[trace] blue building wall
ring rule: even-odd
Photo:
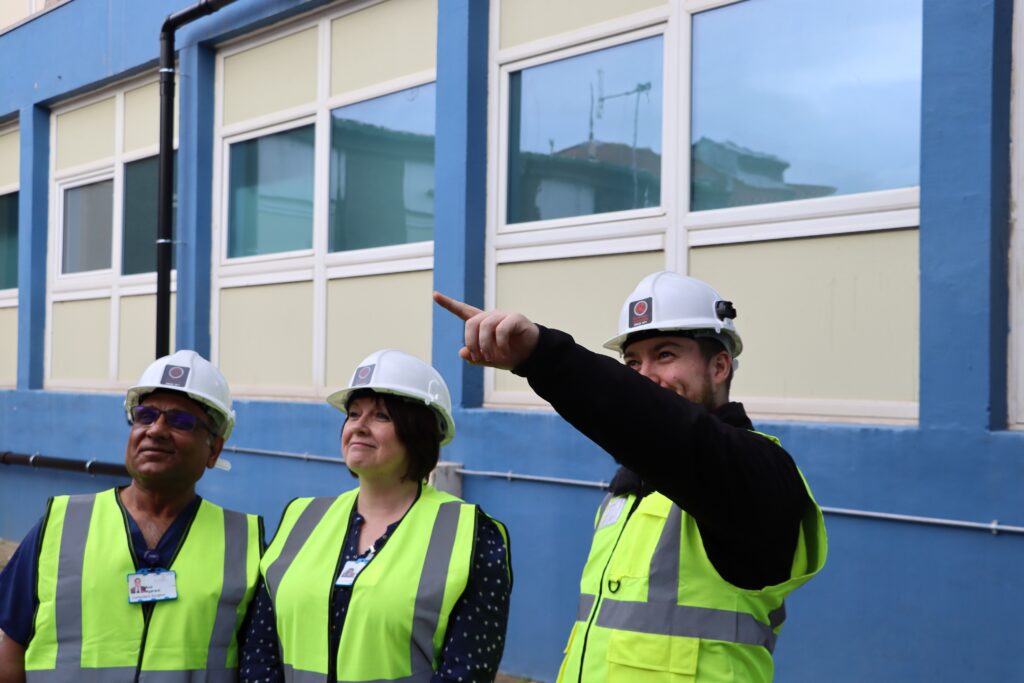
[[[825,506],[1024,526],[1024,434],[1002,430],[1006,425],[1011,0],[924,0],[921,197],[920,423],[915,427],[856,426],[810,423],[762,423],[758,427],[783,439]],[[823,573],[789,600],[789,618],[777,651],[778,681],[1024,681],[1024,669],[1014,656],[1020,645],[1024,536],[829,515],[830,559]],[[0,450],[119,462],[126,437],[119,396],[40,392],[45,273],[46,179],[47,102],[154,64],[161,18],[180,7],[169,2],[77,0],[0,37],[0,65],[19,64],[0,79],[0,117],[21,116],[22,160],[19,390],[0,392]],[[576,588],[599,490],[467,476],[463,495],[510,525],[516,581],[504,670],[551,681],[575,610]],[[439,113],[436,287],[479,301],[482,296],[483,172],[484,77],[486,2],[440,0],[438,72]],[[481,375],[454,359],[458,325],[443,315],[434,316],[434,360],[455,386],[459,436],[444,456],[472,468],[594,480],[609,478],[615,467],[607,456],[552,414],[481,409]],[[199,491],[226,506],[264,514],[271,535],[282,505],[295,495],[332,494],[355,483],[341,465],[227,452],[233,470],[209,472]],[[326,405],[241,400],[231,446],[337,456],[340,415]],[[117,479],[2,466],[0,473],[0,536],[17,539],[36,520],[48,495],[104,488]],[[243,0],[181,32],[182,68],[210,74],[208,42],[319,4]],[[205,87],[196,86],[182,98],[182,166],[208,164],[190,135],[208,135],[212,120]],[[201,347],[206,337],[202,281],[190,296],[179,296],[178,337]],[[208,218],[208,192],[199,181],[183,219],[197,233]],[[178,253],[201,265],[209,261],[208,253]]]

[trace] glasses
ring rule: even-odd
[[[176,431],[191,432],[195,430],[197,426],[202,426],[212,434],[213,430],[207,423],[191,413],[179,410],[162,410],[153,406],[137,405],[131,409],[132,418],[131,424],[152,425],[163,415],[168,426]]]

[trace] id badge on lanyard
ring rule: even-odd
[[[132,604],[171,600],[178,599],[176,584],[176,573],[172,570],[161,568],[143,569],[127,575],[128,597],[128,602]]]

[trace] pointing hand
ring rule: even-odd
[[[539,328],[521,313],[496,310],[487,312],[435,291],[432,296],[435,302],[465,322],[465,345],[459,352],[460,357],[471,363],[509,370],[520,364],[528,358],[536,347],[539,336]]]

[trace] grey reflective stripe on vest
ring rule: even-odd
[[[326,674],[322,674],[301,670],[297,670],[286,664],[283,666],[284,672],[284,679],[286,683],[325,683],[327,679]],[[432,671],[427,673],[395,679],[359,681],[359,683],[428,683],[432,677]]]
[[[225,669],[229,647],[233,643],[238,606],[244,599],[247,588],[248,520],[245,514],[223,509],[224,521],[224,562],[222,587],[208,649],[207,668],[212,672]]]
[[[663,603],[676,604],[678,600],[679,572],[681,533],[681,509],[673,503],[670,509],[650,563],[648,587],[648,602],[653,603]]]
[[[607,597],[603,599],[596,623],[602,627],[621,630],[664,635],[709,639],[764,647],[773,652],[777,635],[773,631],[785,617],[784,605],[770,614],[771,625],[761,623],[750,614],[709,608],[678,605],[678,596],[681,531],[681,509],[672,504],[650,563],[648,589],[648,602],[626,602]]]
[[[578,603],[576,620],[583,622],[587,621],[596,598],[593,594],[580,594]]]
[[[424,675],[428,681],[433,671],[433,637],[439,623],[448,573],[456,537],[462,502],[453,501],[439,505],[427,550],[416,596],[411,639],[411,676],[408,680],[416,680]]]
[[[312,500],[302,512],[290,532],[279,555],[267,569],[265,576],[271,598],[276,602],[277,592],[280,585],[281,579],[314,529],[334,502],[337,497],[317,497]]]
[[[595,519],[595,533],[600,527],[600,523],[603,518],[604,513],[611,500],[615,497],[613,493],[607,493],[599,506]]]
[[[55,667],[56,672],[79,672],[81,668],[82,628],[82,576],[86,543],[96,494],[70,495],[65,512],[58,559],[57,581],[55,596],[55,625],[57,648]],[[111,679],[95,679],[102,682]]]
[[[758,621],[750,614],[707,608],[659,603],[622,602],[604,598],[596,624],[606,628],[662,635],[709,639],[756,646],[764,646],[770,653],[774,650],[776,635],[769,626]]]
[[[138,683],[236,683],[238,679],[238,669],[226,669],[222,667],[218,670],[195,670],[173,671],[141,671],[138,679]]]
[[[26,671],[25,683],[121,683],[134,680],[136,668],[123,668],[87,669],[77,668],[73,670],[56,670]]]

